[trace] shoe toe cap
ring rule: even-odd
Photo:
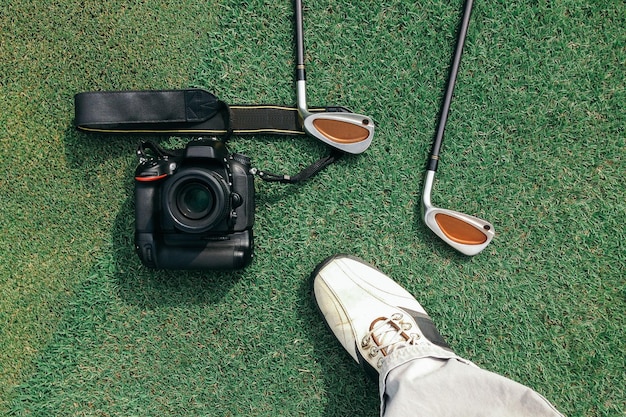
[[[427,315],[425,310],[411,294],[387,275],[368,263],[356,257],[348,255],[335,255],[320,264],[314,273],[314,280],[321,279],[325,281],[330,288],[338,288],[338,295],[343,295],[339,292],[339,288],[350,288],[357,289],[370,297],[379,299],[387,304],[407,309]]]

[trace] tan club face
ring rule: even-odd
[[[441,230],[449,239],[457,243],[467,245],[479,245],[484,244],[489,237],[484,233],[491,229],[480,229],[462,220],[444,213],[439,213],[435,215],[435,219]]]
[[[332,112],[324,112],[322,113],[306,113],[303,118],[303,128],[307,134],[335,148],[347,153],[356,154],[364,152],[370,145],[374,135],[375,125],[370,117],[354,113]]]
[[[363,119],[362,125],[358,125],[353,123],[349,123],[344,121],[327,119],[316,119],[313,123],[313,125],[321,134],[334,141],[340,143],[355,143],[365,141],[368,137],[370,133],[366,126],[369,124],[367,119]]]

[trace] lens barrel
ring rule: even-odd
[[[163,202],[165,211],[173,221],[176,228],[182,231],[190,233],[202,233],[212,230],[222,223],[229,212],[230,191],[228,185],[220,175],[215,172],[196,168],[182,170],[165,185],[163,191]]]

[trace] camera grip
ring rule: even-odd
[[[135,188],[135,228],[138,233],[153,233],[155,230],[155,209],[154,204],[157,199],[157,187],[152,183],[143,183],[139,181],[136,181]]]

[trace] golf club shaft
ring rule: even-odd
[[[296,70],[304,69],[304,51],[303,28],[303,11],[302,0],[295,0],[295,14],[296,36]]]
[[[303,8],[302,0],[295,0],[295,15],[296,37],[296,72],[297,100],[298,108],[303,116],[308,113],[308,107],[306,103],[306,76],[304,58]]]
[[[427,168],[430,171],[437,171],[440,149],[443,141],[444,133],[458,73],[465,40],[469,24],[471,12],[473,4],[473,0],[466,0],[464,8],[462,20],[459,31],[458,38],[446,89],[445,94],[440,113],[440,117],[435,138],[432,145],[431,152]]]

